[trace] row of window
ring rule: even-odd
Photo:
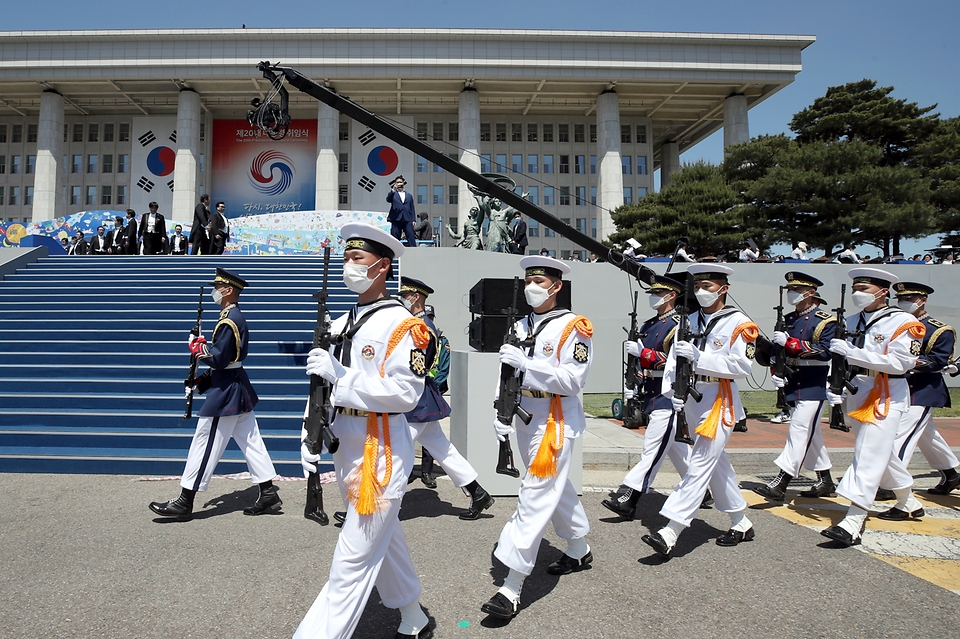
[[[124,185],[117,185],[115,191],[112,185],[99,186],[91,185],[84,187],[78,186],[64,187],[63,198],[71,205],[95,206],[100,205],[126,205],[128,200],[128,187]],[[34,186],[23,187],[13,186],[6,187],[0,186],[0,205],[6,204],[12,206],[24,205],[29,206],[33,205],[34,195]],[[5,199],[5,189],[8,193]],[[21,203],[21,193],[23,194]]]
[[[64,124],[63,135],[63,143],[71,140],[75,143],[90,142],[129,142],[131,135],[131,123],[74,123],[72,124]],[[0,124],[0,143],[8,143],[8,129],[9,129],[9,143],[22,143],[24,139],[24,124]],[[38,142],[38,124],[27,124],[26,129],[26,143],[34,143]],[[200,141],[205,141],[205,122],[200,122]],[[344,126],[348,123],[341,123],[341,139],[347,139],[344,134]]]
[[[523,155],[510,155],[509,171],[519,174],[552,174],[556,172],[562,174],[571,174],[570,155],[557,155],[559,163],[555,165],[553,155],[527,155],[525,165]],[[491,162],[493,156],[489,154],[480,154],[481,172],[486,173],[492,172],[503,173],[508,172],[507,155],[498,153],[495,157],[495,163]],[[573,164],[574,174],[586,174],[586,155],[575,155]],[[622,173],[626,175],[633,174],[633,157],[628,155],[620,157]],[[636,175],[644,175],[648,173],[646,156],[636,156]],[[424,173],[428,171],[428,163],[425,158],[417,156],[417,173]],[[597,174],[597,155],[590,155],[590,174]],[[341,154],[341,172],[346,172],[347,154]],[[433,173],[444,173],[442,168],[434,163]],[[450,158],[457,159],[452,154]]]
[[[560,187],[557,192],[554,187],[544,186],[542,192],[542,205],[547,206],[570,206],[572,200],[575,205],[580,206],[586,205],[586,187],[578,186],[571,192],[570,187]],[[458,185],[447,185],[447,198],[444,202],[444,185],[434,185],[430,194],[426,185],[417,185],[416,190],[416,203],[422,205],[428,204],[428,196],[432,195],[429,201],[432,205],[458,204],[459,200]],[[526,199],[536,205],[540,206],[540,186],[529,186],[524,189],[520,187],[515,187],[515,192],[520,196],[525,189],[528,195]],[[632,187],[624,187],[623,192],[624,204],[629,204],[633,202],[634,191]],[[590,187],[590,203],[595,206],[597,202],[597,187]],[[636,190],[636,197],[641,198],[647,196],[647,189],[639,186]],[[341,190],[342,194],[346,187],[342,185]]]
[[[589,129],[589,142],[597,143],[597,125],[576,124],[558,123],[509,123],[510,142],[555,142],[566,143],[571,142],[571,129],[573,143],[586,143],[586,134]],[[428,133],[433,141],[459,142],[459,122],[438,122],[428,123],[419,121],[416,125],[417,138],[422,141],[428,140]],[[508,138],[508,123],[480,123],[480,142],[491,142],[494,135],[497,142],[506,142]],[[643,144],[647,143],[647,126],[642,124],[634,125],[624,123],[621,127],[621,143],[626,144],[634,143]],[[346,139],[344,132],[345,123],[341,123],[341,140]]]
[[[84,173],[113,173],[115,167],[117,173],[127,173],[129,168],[129,154],[104,154],[100,164],[99,155],[91,154],[86,156],[86,161],[84,165],[84,156],[79,154],[71,156],[69,166],[67,160],[67,155],[63,156],[62,172],[67,173],[68,165],[72,174]],[[31,174],[36,173],[36,155],[26,155],[26,164],[22,161],[24,156],[16,155],[10,155],[9,174],[18,174],[22,173]],[[7,173],[6,155],[0,155],[0,174]],[[113,163],[116,156],[116,164]]]

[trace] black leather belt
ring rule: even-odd
[[[370,411],[341,407],[336,407],[336,413],[351,416],[367,417],[370,413]],[[398,413],[384,413],[389,416],[400,414]],[[383,412],[378,414],[384,414]]]
[[[854,375],[858,375],[870,377],[875,377],[884,373],[877,371],[861,367],[855,366],[851,368]],[[888,374],[888,379],[905,379],[906,375],[898,375]]]
[[[540,399],[558,397],[562,398],[566,397],[543,391],[535,390],[521,390],[521,396]]]

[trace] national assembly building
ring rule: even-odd
[[[271,140],[245,120],[252,98],[275,99],[271,85],[256,70],[260,60],[283,64],[347,97],[478,172],[506,174],[533,203],[583,232],[602,240],[614,231],[610,211],[653,192],[653,172],[659,168],[664,186],[680,167],[680,154],[722,127],[725,146],[749,140],[748,110],[792,82],[801,69],[801,53],[816,38],[797,35],[450,29],[188,29],[172,30],[0,32],[0,219],[5,222],[38,222],[93,209],[144,212],[153,200],[168,218],[189,222],[202,192],[226,203],[228,216],[303,210],[385,211],[389,182],[402,174],[420,212],[426,212],[446,245],[477,202],[465,182],[289,86],[291,127],[283,141]],[[528,251],[547,250],[558,257],[586,256],[572,243],[530,219]]]

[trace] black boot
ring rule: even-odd
[[[421,467],[421,479],[423,484],[428,488],[433,489],[437,489],[437,484],[431,473],[433,472],[434,459],[430,453],[424,448],[422,448]]]
[[[709,488],[705,493],[704,497],[699,508],[702,509],[710,509],[714,505],[715,501]]]
[[[601,504],[609,510],[615,513],[625,519],[630,520],[635,518],[637,504],[641,496],[640,491],[629,488],[614,499],[608,499],[602,500]]]
[[[271,510],[276,510],[280,508],[282,502],[278,495],[278,488],[272,484],[272,480],[259,484],[260,493],[256,502],[251,506],[244,509],[243,512],[246,515],[259,515]]]
[[[819,498],[835,495],[836,486],[831,476],[830,469],[822,471],[816,471],[817,479],[816,483],[809,489],[801,492],[799,496],[807,498]]]
[[[782,502],[785,500],[786,490],[793,477],[781,470],[777,477],[768,485],[753,489],[754,492],[773,502]]]
[[[464,492],[471,497],[471,501],[468,510],[459,514],[460,520],[476,520],[484,510],[489,509],[495,502],[494,498],[481,486],[475,480],[463,488]]]
[[[182,488],[181,493],[176,499],[165,502],[153,502],[149,504],[149,508],[155,513],[163,517],[173,517],[180,521],[190,521],[192,518],[192,510],[196,491],[186,489]]]
[[[942,477],[938,485],[927,490],[927,494],[940,495],[945,495],[949,494],[960,485],[960,474],[955,469],[951,469],[940,470]]]

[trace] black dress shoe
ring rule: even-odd
[[[919,508],[910,512],[905,511],[895,507],[883,512],[881,512],[876,516],[880,519],[894,521],[904,521],[908,519],[919,519],[925,515],[924,508]]]
[[[713,506],[715,502],[711,492],[708,488],[705,494],[703,499],[699,507],[701,509],[709,509]]]
[[[334,519],[341,524],[345,523],[346,517],[346,511],[334,511]]]
[[[428,626],[419,631],[417,635],[406,634],[398,632],[396,635],[396,639],[431,639],[433,636],[433,630]]]
[[[155,513],[163,517],[171,517],[175,518],[179,521],[188,521],[192,520],[192,505],[180,496],[175,499],[165,502],[153,502],[149,504],[149,508]]]
[[[668,557],[672,551],[672,547],[668,546],[665,541],[659,533],[655,533],[651,535],[648,534],[641,537],[642,541],[651,547],[658,553],[663,556]]]
[[[630,520],[634,519],[636,511],[636,506],[632,504],[632,507],[628,501],[623,501],[611,499],[604,499],[601,503],[604,507],[625,519]]]
[[[481,513],[485,510],[489,509],[495,502],[494,498],[486,491],[481,487],[472,498],[468,510],[459,514],[460,520],[474,520],[478,519]]]
[[[757,488],[753,488],[753,492],[763,497],[769,501],[779,503],[784,503],[786,495],[786,490],[778,486],[765,485]]]
[[[519,607],[518,603],[511,602],[506,596],[498,591],[490,600],[481,606],[481,612],[497,618],[506,619],[511,619],[517,615]]]
[[[547,570],[550,574],[557,575],[565,575],[575,571],[581,570],[593,561],[593,556],[591,551],[589,551],[582,559],[575,559],[565,554],[559,559],[548,566]]]
[[[271,486],[261,490],[260,494],[256,502],[251,506],[244,509],[242,514],[254,516],[263,514],[270,510],[276,510],[280,508],[282,502],[278,495],[278,490],[276,486]]]
[[[892,490],[878,488],[875,498],[875,501],[887,501],[896,500],[897,498],[895,494]]]
[[[799,493],[799,497],[810,498],[821,498],[835,495],[836,485],[832,483],[820,482],[816,482],[811,488]]]
[[[735,546],[742,542],[752,541],[756,535],[752,527],[744,532],[738,531],[731,529],[716,539],[716,544],[719,546],[730,547]]]
[[[428,473],[421,473],[421,479],[422,483],[428,488],[433,489],[437,489],[437,484],[434,478]]]
[[[821,531],[821,535],[829,538],[847,547],[861,544],[862,532],[861,528],[861,536],[854,539],[850,533],[843,528],[836,526],[831,526]]]
[[[939,495],[947,495],[959,486],[960,486],[960,473],[956,473],[950,480],[943,477],[937,486],[931,488],[926,491],[928,494]]]

